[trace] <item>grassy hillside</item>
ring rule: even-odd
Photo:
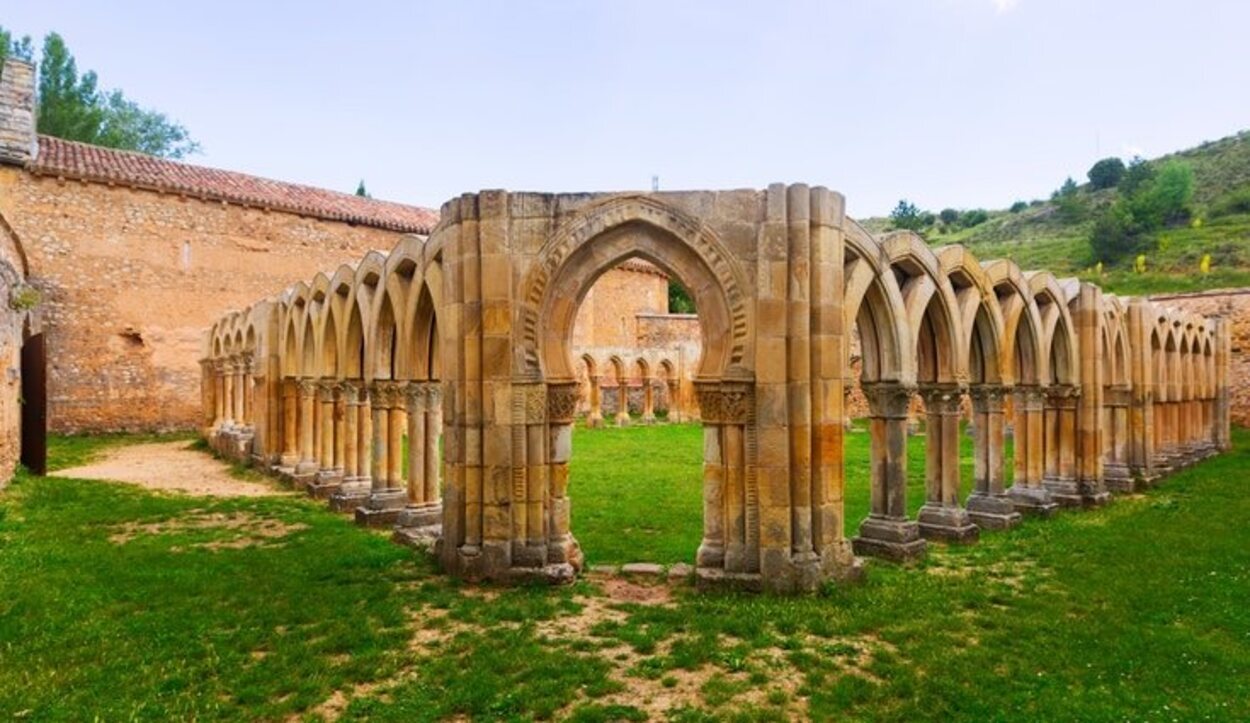
[[[1250,195],[1250,130],[1152,160],[1155,164],[1178,159],[1191,167],[1194,177],[1191,223],[1167,228],[1151,235],[1155,248],[1146,252],[1146,273],[1135,273],[1131,259],[1104,267],[1102,275],[1097,272],[1089,240],[1095,217],[1117,199],[1117,189],[1093,190],[1086,183],[1076,191],[1086,210],[1078,220],[1067,220],[1052,200],[1034,200],[1023,209],[990,211],[986,221],[966,229],[937,222],[921,232],[934,247],[957,243],[970,247],[980,259],[1010,258],[1026,269],[1047,269],[1059,276],[1077,276],[1097,283],[1116,294],[1140,294],[1189,291],[1250,285],[1250,213],[1226,213],[1221,210],[1235,196]],[[891,229],[889,218],[872,218],[863,222],[873,233]],[[1211,254],[1210,274],[1202,274],[1199,265],[1204,255]]]

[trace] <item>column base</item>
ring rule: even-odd
[[[335,492],[329,497],[328,502],[330,509],[337,512],[351,512],[368,501],[371,493],[371,479],[367,477],[346,477]]]
[[[644,415],[641,419],[641,423],[645,425],[652,425],[656,424],[656,417],[653,415]]]
[[[358,525],[374,527],[379,526],[393,525],[397,520],[406,500],[406,492],[401,489],[389,489],[381,491],[376,491],[371,494],[366,502],[355,509],[355,520]]]
[[[436,502],[422,505],[407,505],[400,511],[396,521],[396,526],[402,528],[422,528],[436,526],[441,526],[443,517],[443,508],[441,503]]]
[[[1043,517],[1051,517],[1060,506],[1051,499],[1050,491],[1042,487],[1029,487],[1021,485],[1014,485],[1006,492],[1016,511],[1022,514]]]
[[[614,419],[616,426],[621,427],[629,426],[631,421],[630,417],[626,414],[627,415],[617,415]]]
[[[1134,478],[1127,465],[1116,462],[1104,463],[1104,484],[1110,492],[1131,494],[1137,491]]]
[[[328,470],[322,469],[315,476],[306,486],[306,490],[309,496],[318,499],[327,499],[340,488],[343,480],[342,469],[332,469]]]
[[[955,543],[973,543],[979,539],[979,528],[972,523],[966,510],[959,507],[949,507],[938,505],[925,504],[919,511],[917,519],[920,535],[927,540],[938,540]]]
[[[920,537],[918,522],[907,520],[895,520],[870,516],[860,526],[859,535],[852,540],[853,554],[882,558],[902,562],[916,560],[923,557],[927,548],[927,542]]]
[[[1083,503],[1083,497],[1076,479],[1048,477],[1043,479],[1042,486],[1050,492],[1051,500],[1057,503],[1062,507],[1080,507]]]
[[[980,528],[996,530],[1005,530],[1014,528],[1022,522],[1022,515],[1016,511],[1015,506],[1005,493],[991,494],[975,492],[968,499],[966,505],[969,519]]]
[[[586,426],[592,428],[598,428],[604,426],[604,418],[599,414],[592,414],[586,417]]]

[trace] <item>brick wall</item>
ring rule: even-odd
[[[193,428],[199,417],[199,366],[202,331],[223,313],[284,289],[294,279],[311,279],[317,272],[361,257],[368,249],[391,249],[400,239],[395,232],[124,187],[34,175],[17,166],[0,167],[0,213],[23,245],[29,264],[31,283],[43,292],[41,311],[49,349],[49,425],[57,432]]]

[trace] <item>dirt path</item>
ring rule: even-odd
[[[179,492],[193,495],[223,497],[249,497],[288,494],[276,487],[264,483],[243,481],[230,476],[228,465],[200,451],[189,449],[187,440],[121,446],[108,451],[103,459],[91,464],[57,471],[52,476],[83,479],[120,481],[155,490]]]

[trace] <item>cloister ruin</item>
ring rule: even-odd
[[[429,237],[408,236],[388,253],[377,252],[220,319],[207,333],[203,368],[203,432],[222,453],[277,471],[365,523],[438,537],[436,554],[447,572],[473,580],[571,580],[584,562],[568,516],[578,484],[569,478],[573,423],[580,407],[593,418],[600,391],[574,350],[572,328],[582,298],[600,275],[633,258],[653,264],[688,288],[698,307],[700,356],[691,362],[692,403],[681,412],[704,426],[703,538],[694,557],[699,584],[788,592],[858,575],[857,555],[906,560],[923,555],[928,540],[972,542],[982,529],[1009,529],[1025,514],[1049,515],[1056,507],[1096,505],[1230,446],[1228,397],[1229,335],[1224,321],[1103,293],[1096,285],[1020,269],[1010,260],[980,261],[962,247],[931,248],[911,232],[873,236],[844,214],[844,198],[826,188],[779,184],[760,190],[555,195],[485,191],[452,199]],[[872,454],[871,511],[852,540],[843,535],[845,401],[856,386],[867,398]],[[907,421],[918,394],[926,421],[925,502],[914,520],[906,515]],[[974,436],[973,493],[959,500],[959,435],[966,404]],[[1006,429],[1014,434],[1014,485],[1006,486]],[[860,374],[851,374],[851,347],[858,346]]]

